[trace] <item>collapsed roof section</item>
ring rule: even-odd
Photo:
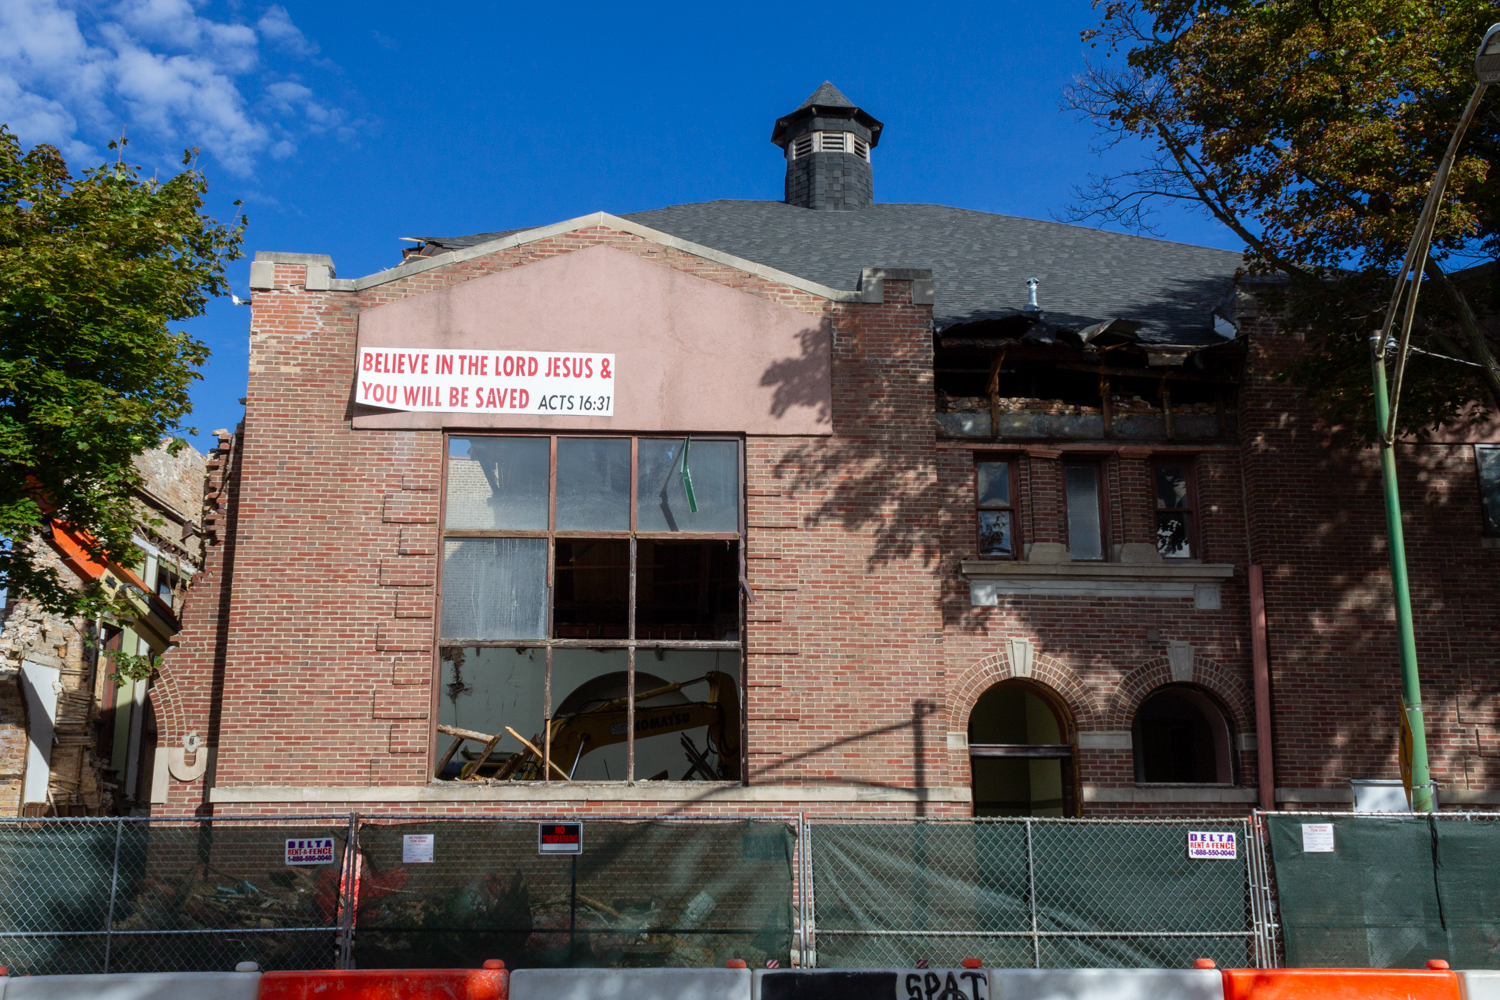
[[[1142,340],[1140,321],[1113,317],[1076,330],[1055,324],[1041,313],[953,325],[933,336],[938,435],[961,440],[1201,442],[1234,438],[1236,431],[1232,405],[1244,358],[1243,341],[1218,339],[1218,343],[1198,346]]]

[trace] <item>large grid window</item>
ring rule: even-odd
[[[743,531],[740,442],[732,439],[538,436],[450,436],[445,487],[441,603],[440,778],[534,780],[741,780],[741,724]]]

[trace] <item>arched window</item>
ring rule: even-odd
[[[981,695],[970,713],[968,732],[975,816],[1069,816],[1076,815],[1075,774],[1072,729],[1065,705],[1049,690],[1024,681],[1005,681],[990,688]]]
[[[1208,784],[1235,784],[1235,774],[1232,733],[1227,713],[1205,692],[1187,685],[1168,685],[1153,692],[1143,701],[1136,713],[1133,724],[1136,780],[1141,783]]]

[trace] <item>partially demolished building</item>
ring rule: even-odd
[[[251,371],[244,432],[211,471],[218,513],[205,571],[152,693],[168,747],[198,734],[208,755],[204,773],[165,782],[158,811],[225,815],[342,810],[559,813],[778,812],[958,815],[1229,814],[1263,803],[1348,808],[1352,780],[1397,778],[1397,673],[1374,456],[1351,446],[1275,374],[1300,345],[1265,316],[1233,253],[946,207],[875,203],[872,161],[882,124],[827,84],[773,128],[787,165],[785,202],[721,201],[462,237],[423,237],[392,270],[346,280],[325,255],[259,252],[252,267]],[[1444,804],[1498,805],[1496,615],[1500,471],[1487,440],[1440,436],[1401,448],[1436,775]]]
[[[21,593],[7,593],[0,613],[0,816],[109,815],[149,811],[152,787],[164,787],[167,767],[165,748],[159,747],[155,702],[149,695],[152,678],[121,678],[109,653],[159,657],[174,641],[189,584],[203,563],[201,528],[205,458],[188,445],[174,454],[162,446],[137,456],[134,462],[144,481],[133,497],[138,564],[134,568],[100,563],[88,553],[88,538],[63,521],[51,519],[42,533],[22,542],[35,562],[55,568],[63,582],[78,588],[97,581],[108,593],[126,595],[137,613],[124,620],[75,620],[48,613]]]

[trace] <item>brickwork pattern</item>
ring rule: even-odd
[[[1278,785],[1289,787],[1346,787],[1350,778],[1398,778],[1397,742],[1400,678],[1377,453],[1361,447],[1342,429],[1325,426],[1298,391],[1280,382],[1274,374],[1305,348],[1301,337],[1287,333],[1247,295],[1240,293],[1241,325],[1250,334],[1247,376],[1239,407],[1253,552],[1265,568]],[[1434,779],[1442,789],[1481,790],[1500,787],[1500,762],[1495,743],[1500,710],[1500,549],[1484,547],[1474,450],[1469,444],[1405,442],[1397,447],[1397,458],[1429,751]]]
[[[1026,638],[1036,650],[1029,679],[1056,692],[1078,730],[1126,730],[1142,698],[1170,680],[1168,642],[1192,644],[1193,681],[1224,704],[1238,733],[1254,732],[1246,571],[1252,555],[1266,564],[1277,697],[1277,754],[1289,762],[1281,786],[1337,785],[1370,764],[1358,749],[1359,725],[1372,729],[1386,681],[1343,689],[1382,640],[1380,548],[1362,519],[1378,495],[1367,458],[1341,456],[1292,392],[1269,377],[1281,345],[1252,337],[1252,383],[1240,400],[1245,453],[1218,446],[1170,453],[1196,470],[1199,558],[1235,567],[1212,610],[1187,597],[1002,597],[996,607],[973,607],[959,563],[977,557],[972,468],[976,452],[1015,459],[1022,541],[1066,543],[1062,449],[999,443],[980,451],[935,441],[930,307],[913,304],[909,282],[886,280],[884,303],[840,304],[624,233],[593,227],[421,272],[355,293],[305,291],[301,266],[276,265],[276,288],[256,294],[247,425],[223,484],[208,567],[189,604],[189,623],[159,682],[174,740],[191,728],[211,733],[217,752],[212,778],[220,786],[407,786],[425,783],[431,752],[442,435],[437,432],[351,431],[349,370],[359,310],[601,243],[785,305],[819,319],[833,340],[833,437],[746,440],[748,773],[752,785],[846,785],[905,788],[968,785],[968,755],[947,745],[985,689],[1013,677],[1008,640]],[[1443,513],[1413,533],[1447,556],[1423,556],[1421,601],[1434,616],[1422,638],[1437,698],[1431,739],[1444,744],[1442,780],[1492,781],[1498,737],[1491,551],[1477,549],[1478,500],[1460,448],[1411,452],[1409,511]],[[961,815],[967,803],[715,801],[709,789],[693,803],[637,801],[380,803],[380,810],[411,814],[659,815],[663,814]],[[1151,449],[1124,444],[1101,454],[1110,541],[1152,544],[1155,532]],[[1130,751],[1082,749],[1078,774],[1085,788],[1133,788]],[[1243,814],[1244,806],[1091,803],[1087,815]],[[219,816],[305,813],[307,802],[217,805]],[[204,784],[174,783],[169,811],[202,809]],[[1238,758],[1244,785],[1257,784],[1254,752]],[[1348,648],[1337,673],[1320,674],[1334,650]],[[318,802],[319,810],[369,809],[370,803]]]

